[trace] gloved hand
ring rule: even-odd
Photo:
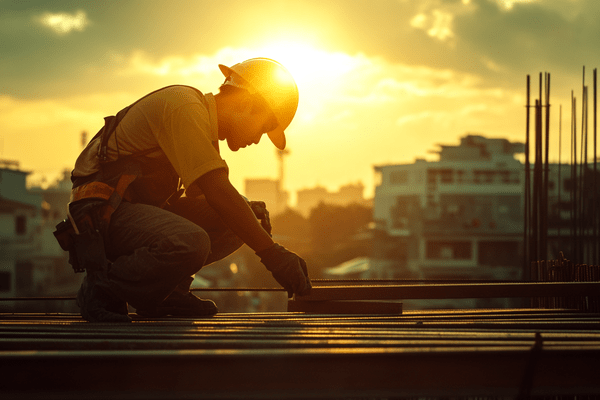
[[[269,213],[264,202],[260,201],[248,201],[249,205],[257,219],[261,220],[261,225],[266,232],[271,236],[272,227],[270,221]]]
[[[278,244],[274,243],[271,247],[256,253],[261,259],[261,261],[272,274],[276,281],[288,292],[288,297],[292,297],[293,294],[304,295],[308,294],[311,290],[312,286],[307,270],[306,263],[301,257]]]

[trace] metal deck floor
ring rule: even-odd
[[[36,399],[94,399],[107,398],[130,399],[260,398],[283,399],[390,399],[416,397],[458,397],[600,396],[600,315],[561,310],[510,309],[506,310],[472,310],[406,311],[401,315],[320,315],[299,313],[221,314],[206,319],[143,319],[133,315],[133,324],[88,323],[75,314],[0,314],[0,398]]]

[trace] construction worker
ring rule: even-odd
[[[192,87],[177,85],[160,89],[147,95],[113,117],[105,117],[105,125],[81,153],[72,172],[73,190],[70,204],[68,225],[71,230],[63,247],[70,251],[70,261],[76,270],[86,270],[86,275],[76,298],[82,317],[93,322],[129,322],[128,304],[135,308],[137,314],[150,317],[175,316],[203,317],[217,314],[215,302],[194,296],[189,289],[193,276],[199,269],[232,253],[245,243],[256,252],[265,266],[290,295],[309,293],[311,284],[304,259],[271,240],[268,212],[264,203],[247,201],[229,182],[227,165],[219,153],[219,141],[226,141],[232,152],[258,142],[265,132],[277,148],[284,149],[286,144],[284,131],[293,119],[298,103],[298,90],[293,78],[282,65],[272,59],[254,58],[229,67],[218,65],[226,79],[216,95],[204,94]]]

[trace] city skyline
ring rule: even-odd
[[[89,139],[99,128],[103,117],[114,113],[153,89],[175,83],[188,84],[215,94],[222,80],[217,64],[230,64],[256,56],[272,57],[284,63],[296,78],[301,93],[298,112],[288,131],[290,154],[286,159],[284,189],[295,194],[299,189],[322,186],[331,191],[349,183],[362,182],[366,189],[365,197],[373,197],[375,165],[413,162],[417,158],[433,159],[429,152],[439,144],[454,145],[467,133],[524,142],[526,75],[532,76],[532,92],[536,94],[538,73],[546,71],[552,73],[551,158],[557,159],[558,106],[562,106],[562,131],[567,132],[571,91],[580,98],[583,66],[587,67],[586,85],[591,83],[591,71],[598,64],[597,45],[600,37],[595,19],[600,3],[589,0],[477,0],[445,1],[441,0],[352,2],[348,1],[256,1],[187,2],[175,1],[84,3],[74,1],[26,2],[0,0],[0,158],[20,160],[22,168],[51,179],[72,166],[81,148],[81,132],[86,130]],[[275,149],[265,141],[235,154],[220,146],[234,185],[242,191],[244,179],[277,178],[278,162]],[[568,142],[563,140],[563,156],[569,152]]]

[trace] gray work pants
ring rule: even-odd
[[[180,198],[168,211],[150,205],[122,202],[112,215],[110,224],[105,236],[105,246],[107,257],[111,262],[107,271],[108,285],[112,294],[127,302],[135,308],[144,308],[157,306],[163,300],[178,286],[191,284],[190,277],[204,266],[223,258],[240,248],[243,243],[236,235],[232,233],[206,201],[202,199]]]

